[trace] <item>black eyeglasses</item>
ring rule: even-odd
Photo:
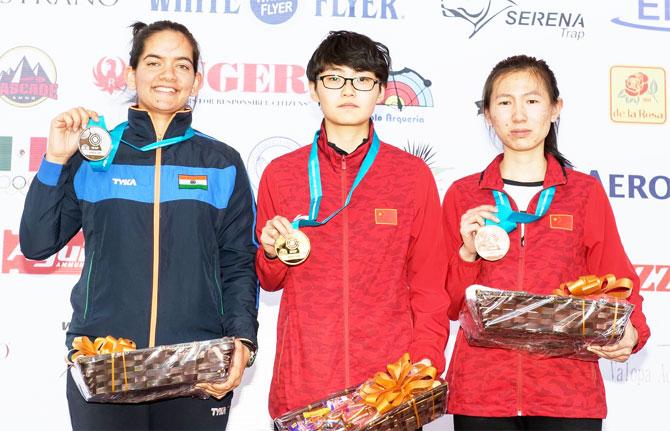
[[[375,85],[380,83],[380,80],[369,77],[363,76],[351,78],[347,78],[337,75],[324,75],[317,77],[323,84],[326,89],[340,89],[344,87],[347,81],[351,81],[353,88],[359,91],[371,91]]]

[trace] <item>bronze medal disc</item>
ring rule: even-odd
[[[82,156],[91,161],[97,161],[106,158],[110,153],[112,141],[110,134],[105,129],[95,126],[86,128],[80,135],[79,142],[79,151],[82,155]]]
[[[488,261],[496,261],[504,257],[508,251],[510,246],[510,242],[509,237],[506,231],[500,227],[495,225],[486,225],[478,230],[474,241],[476,250],[479,256]]]
[[[276,240],[274,246],[278,258],[287,265],[297,265],[305,261],[310,254],[311,248],[309,239],[301,230],[294,230],[292,234],[285,236],[280,235]]]

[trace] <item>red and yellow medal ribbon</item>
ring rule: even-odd
[[[366,383],[361,386],[359,393],[365,404],[374,407],[379,415],[383,414],[409,400],[414,398],[414,395],[432,388],[437,372],[435,367],[418,364],[413,365],[410,360],[409,354],[405,353],[397,362],[387,365],[388,373],[380,372],[376,373],[372,381]],[[414,403],[414,408],[417,421],[419,421],[419,416]]]
[[[87,336],[77,337],[73,340],[72,346],[76,351],[72,356],[71,360],[74,361],[80,356],[92,356],[111,353],[111,388],[113,394],[115,385],[115,362],[114,353],[121,353],[123,366],[124,383],[126,390],[128,386],[126,369],[125,352],[135,350],[136,346],[135,342],[131,340],[122,338],[115,338],[111,336],[104,337],[98,337],[92,342]]]

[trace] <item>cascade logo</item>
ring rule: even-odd
[[[670,1],[666,0],[660,1],[636,0],[628,0],[628,12],[627,16],[614,18],[610,21],[615,24],[631,28],[643,30],[660,31],[670,32]]]
[[[288,137],[274,136],[265,139],[256,144],[248,156],[246,165],[248,169],[248,175],[255,193],[257,194],[258,188],[262,174],[269,163],[276,158],[300,148],[300,144]]]
[[[640,278],[640,290],[643,291],[666,292],[670,292],[670,265],[648,265],[636,264],[634,266],[637,273]]]
[[[521,1],[503,0],[442,0],[442,15],[447,18],[456,18],[466,21],[473,26],[469,38],[473,37],[488,24],[495,19],[500,20],[505,17],[504,23],[509,26],[526,27],[544,27],[557,29],[562,38],[580,40],[585,37],[584,24],[584,19],[581,13],[547,10],[543,11],[531,10],[523,10],[520,5]]]
[[[126,63],[119,57],[103,57],[98,62],[96,66],[93,70],[94,83],[100,90],[108,93],[111,95],[116,92],[121,92],[126,88],[125,75]]]
[[[662,175],[654,176],[650,178],[642,175],[626,174],[611,174],[603,176],[596,170],[591,170],[589,174],[599,180],[610,198],[647,199],[652,199],[665,200],[670,198],[670,177]]]
[[[0,98],[9,104],[19,107],[32,107],[48,99],[57,99],[56,67],[50,57],[43,51],[37,48],[28,46],[20,46],[11,49],[0,56]]]
[[[78,232],[60,251],[45,260],[37,261],[27,259],[22,253],[20,249],[19,236],[14,234],[9,230],[4,230],[3,250],[2,273],[48,274],[80,274],[83,267],[85,256],[83,232]]]
[[[351,0],[316,0],[316,7],[315,16],[341,17],[352,18],[385,19],[398,20],[398,15],[395,6],[397,0],[365,0],[361,1]]]
[[[274,25],[284,23],[292,17],[297,9],[298,5],[298,0],[251,0],[250,5],[253,12],[258,19],[268,24],[272,24]]]
[[[214,14],[218,13],[225,14],[238,14],[240,9],[240,4],[242,0],[150,0],[150,10],[157,12],[172,12],[201,13],[205,12]]]
[[[666,82],[665,69],[657,67],[622,66],[612,66],[610,70],[610,117],[613,122],[630,123],[662,124],[666,122]]]

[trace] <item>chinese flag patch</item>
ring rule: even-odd
[[[550,228],[553,229],[559,229],[573,231],[573,216],[568,214],[549,214]]]
[[[397,209],[375,209],[375,224],[397,225]]]

